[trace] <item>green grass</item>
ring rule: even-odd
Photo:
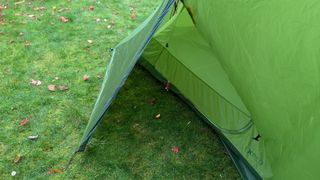
[[[105,119],[91,140],[87,150],[76,157],[67,172],[49,175],[48,168],[63,169],[78,144],[86,125],[102,82],[97,76],[103,76],[110,57],[109,48],[113,47],[143,21],[159,2],[143,0],[131,0],[71,1],[33,1],[32,5],[27,2],[15,6],[11,1],[8,9],[3,10],[5,24],[0,26],[0,149],[0,179],[10,179],[12,170],[18,173],[13,179],[167,179],[239,179],[239,175],[215,134],[189,107],[173,94],[163,90],[163,85],[140,67],[136,67],[117,97]],[[47,88],[48,84],[67,85],[70,90],[50,92]],[[37,79],[43,83],[39,86],[30,86],[30,79]],[[181,150],[177,155],[171,152],[171,146],[179,146]],[[25,126],[19,126],[20,121],[29,117],[30,123]],[[24,157],[19,163],[12,163],[18,153]],[[31,141],[26,138],[30,135],[40,135],[37,141]],[[63,23],[58,20],[60,16],[68,17],[69,23]],[[132,11],[137,13],[137,20],[131,20],[130,15]],[[157,103],[152,107],[148,101],[153,98],[157,98]],[[34,7],[45,7],[46,11],[35,11]],[[82,76],[86,74],[90,76],[89,81],[83,81]],[[158,120],[153,118],[159,112],[162,117]],[[94,11],[87,10],[91,4],[95,7]],[[25,47],[26,40],[30,42],[30,47]],[[34,15],[37,19],[22,14]],[[8,1],[0,1],[0,6]],[[86,40],[93,40],[92,45]],[[20,37],[19,32],[25,33]],[[59,12],[64,7],[65,11]],[[97,22],[98,17],[101,21]]]

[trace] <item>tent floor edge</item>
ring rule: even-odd
[[[221,141],[228,153],[237,169],[239,173],[243,179],[254,180],[259,180],[263,178],[249,165],[249,164],[245,158],[243,158],[239,151],[235,148],[223,134],[220,130],[216,127],[194,107],[192,103],[181,94],[178,89],[173,86],[175,85],[171,85],[170,90],[173,92],[187,104],[198,114],[201,119],[205,121],[208,125],[214,129],[214,130],[218,135]],[[142,57],[141,57],[139,61],[138,60],[138,65],[142,66],[145,69],[153,76],[158,80],[164,83],[168,81],[150,64],[150,63]]]

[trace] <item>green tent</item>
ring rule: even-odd
[[[315,0],[297,0],[293,2],[286,0],[251,0],[186,0],[182,3],[176,0],[164,0],[160,6],[129,36],[113,49],[113,57],[109,64],[101,90],[82,140],[77,151],[82,151],[106,112],[111,102],[138,60],[143,65],[159,79],[170,82],[174,87],[175,91],[180,95],[217,131],[243,178],[248,179],[320,179],[320,140],[320,104],[320,38],[320,3]]]

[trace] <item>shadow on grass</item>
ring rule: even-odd
[[[93,178],[136,179],[235,179],[240,179],[240,178],[231,160],[225,151],[217,136],[210,127],[204,122],[180,99],[172,93],[165,91],[163,85],[156,80],[145,70],[141,66],[136,66],[115,100],[111,106],[106,116],[91,140],[87,150],[81,157],[81,166],[91,168],[100,172]],[[176,154],[171,151],[172,146],[179,146],[180,152]],[[156,97],[156,103],[152,106],[149,101]],[[162,114],[160,119],[154,118],[158,114]]]

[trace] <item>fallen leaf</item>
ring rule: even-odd
[[[69,8],[62,8],[57,11],[60,12],[69,11],[71,9]]]
[[[61,22],[67,23],[69,20],[69,19],[63,16],[59,16],[61,17],[59,18]]]
[[[136,13],[131,13],[131,20],[135,21],[137,18]]]
[[[0,11],[4,10],[6,8],[4,6],[0,6]]]
[[[22,33],[21,31],[19,34],[20,37],[24,35],[23,31]]]
[[[93,11],[94,10],[94,6],[90,5],[88,8],[89,11]]]
[[[15,40],[10,40],[9,43],[12,44],[16,42]]]
[[[16,171],[12,171],[11,174],[11,176],[16,176],[17,172],[16,174]]]
[[[30,43],[29,41],[25,41],[25,48],[29,48],[31,44]]]
[[[154,117],[157,119],[160,119],[161,115],[162,114],[158,114]]]
[[[101,74],[97,74],[97,76],[95,76],[99,79],[102,79],[103,77],[103,75]]]
[[[173,146],[171,149],[172,152],[176,154],[180,152],[180,148],[176,146]]]
[[[47,9],[44,7],[36,7],[32,9],[35,11],[45,11]]]
[[[108,29],[112,29],[110,28],[113,26],[109,25],[107,27]]]
[[[64,171],[60,169],[49,168],[48,170],[48,174],[52,174],[61,173]]]
[[[25,2],[24,1],[24,0],[16,2],[15,1],[14,5],[19,5]]]
[[[23,119],[20,123],[20,126],[24,126],[28,124],[29,123],[29,119],[27,118]]]
[[[13,162],[16,164],[20,162],[21,161],[23,156],[22,156],[18,154],[18,156],[17,154]]]
[[[91,40],[87,40],[88,43],[91,44],[94,42]]]
[[[52,84],[48,85],[48,90],[51,91],[55,91],[56,90],[56,86]]]
[[[84,80],[82,81],[86,81],[89,80],[89,76],[88,75],[84,75],[82,79]]]
[[[41,85],[41,81],[40,80],[36,80],[32,79],[30,83],[33,85],[37,86]]]
[[[98,18],[97,17],[96,22],[101,22],[101,20],[102,19]]]
[[[32,136],[28,136],[29,141],[30,140],[34,140],[38,139],[38,135],[30,135]]]
[[[60,90],[63,91],[65,91],[69,89],[69,87],[65,85],[61,85],[63,86],[60,86]]]

